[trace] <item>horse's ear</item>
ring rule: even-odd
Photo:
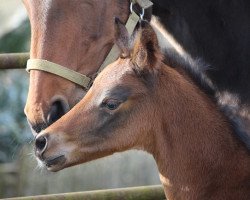
[[[134,44],[133,44],[131,56],[132,61],[136,64],[140,71],[141,70],[153,70],[159,68],[162,59],[162,55],[159,47],[158,42],[157,36],[155,32],[151,26],[147,21],[140,21],[140,26],[138,30],[135,34]]]
[[[118,46],[121,51],[121,56],[124,57],[128,57],[130,52],[129,49],[129,34],[124,24],[117,18],[115,18],[115,42],[117,46]]]

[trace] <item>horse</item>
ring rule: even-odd
[[[154,4],[151,23],[157,31],[158,37],[164,39],[160,43],[162,49],[167,48],[174,49],[177,54],[182,56],[201,59],[208,66],[206,71],[199,69],[203,74],[197,73],[200,77],[204,77],[204,81],[210,82],[214,89],[214,94],[217,98],[217,103],[237,126],[239,135],[250,149],[250,124],[249,119],[250,85],[248,79],[250,72],[249,64],[250,44],[250,33],[249,22],[250,4],[248,0],[214,1],[193,0],[189,1],[179,0],[153,0]],[[32,59],[44,59],[61,65],[85,75],[93,80],[100,66],[114,43],[112,22],[114,17],[118,16],[123,23],[128,19],[130,12],[130,0],[116,0],[80,0],[72,1],[62,0],[44,1],[40,0],[34,1],[23,0],[30,20],[32,34],[30,55]],[[25,108],[25,113],[34,135],[50,125],[66,113],[81,100],[88,90],[58,76],[43,71],[31,70],[28,96]]]
[[[236,136],[232,125],[222,112],[217,107],[213,99],[201,90],[194,81],[195,79],[177,66],[169,66],[164,63],[164,56],[159,48],[156,34],[148,22],[142,21],[131,39],[124,25],[116,18],[115,23],[115,40],[121,51],[121,57],[106,68],[98,75],[90,89],[82,100],[65,115],[37,135],[35,143],[35,152],[40,162],[46,166],[48,170],[55,172],[71,166],[86,162],[130,149],[140,149],[152,154],[157,164],[167,199],[200,200],[212,199],[221,200],[231,200],[235,199],[250,200],[250,155],[248,150]]]

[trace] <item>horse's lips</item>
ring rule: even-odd
[[[53,166],[58,165],[63,165],[66,161],[66,159],[64,155],[59,155],[61,156],[51,157],[49,158],[44,161],[45,164],[48,169],[53,168]]]

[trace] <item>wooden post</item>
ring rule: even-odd
[[[156,186],[146,186],[129,188],[115,189],[105,190],[101,190],[86,192],[65,193],[65,194],[44,195],[27,197],[10,198],[9,200],[72,200],[70,199],[79,200],[83,199],[90,200],[143,200],[162,200],[166,198],[163,190],[162,186],[158,185]]]
[[[5,54],[0,54],[0,69],[25,69],[26,67],[27,60],[29,59],[29,53],[9,53]]]

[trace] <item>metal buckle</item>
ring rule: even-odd
[[[144,18],[145,13],[145,9],[144,8],[140,8],[142,9],[142,13],[138,14],[140,15],[140,19],[143,20]],[[132,1],[130,4],[130,11],[131,13],[136,11],[133,10],[133,6],[134,4]]]

